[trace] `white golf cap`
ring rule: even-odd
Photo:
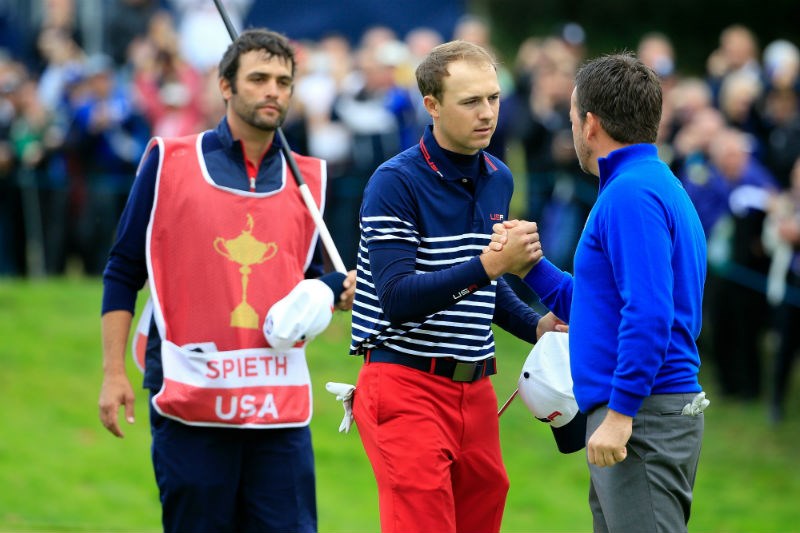
[[[585,444],[585,430],[586,418],[580,411],[573,395],[569,358],[568,334],[560,332],[545,332],[537,342],[524,363],[518,383],[519,393],[527,407],[537,419],[551,426],[559,450],[563,453],[570,453],[582,449]]]
[[[267,341],[273,348],[285,350],[290,348],[300,341],[309,341],[324,330],[330,323],[333,311],[334,294],[330,287],[323,282],[315,279],[306,279],[297,284],[289,294],[274,304],[267,314],[263,328],[263,332]]]

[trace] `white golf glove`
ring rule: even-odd
[[[710,403],[710,401],[706,399],[705,392],[700,392],[693,398],[692,402],[685,405],[683,409],[681,415],[696,416],[700,414],[707,408]]]
[[[352,403],[353,394],[356,387],[354,385],[334,382],[328,382],[326,385],[326,390],[331,393],[336,395],[336,399],[342,401],[344,410],[344,416],[339,428],[339,432],[349,433],[351,427],[353,422]]]

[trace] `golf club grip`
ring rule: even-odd
[[[319,231],[321,240],[334,268],[339,272],[346,274],[347,270],[335,245],[319,209],[314,201],[309,189],[304,180],[287,141],[282,129],[279,127],[275,129],[279,140],[281,150],[284,155],[296,182],[299,188],[305,204],[315,224]],[[213,0],[232,41],[236,39],[238,34],[221,0]]]

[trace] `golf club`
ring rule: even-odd
[[[500,417],[507,408],[512,402],[519,392],[519,391],[518,387],[510,396],[506,401],[501,407],[498,412],[498,418]]]
[[[276,133],[280,143],[281,150],[289,166],[297,184],[304,202],[318,230],[324,247],[336,271],[346,274],[347,270],[335,245],[319,209],[314,201],[312,194],[301,174],[282,129],[278,126]],[[238,34],[221,0],[213,0],[232,41],[236,39]]]

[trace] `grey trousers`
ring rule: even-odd
[[[704,415],[690,416],[681,414],[682,408],[694,398],[695,393],[654,395],[646,399],[633,421],[632,435],[627,446],[627,459],[611,467],[602,468],[589,464],[590,482],[589,502],[593,517],[593,528],[596,533],[611,533],[660,532],[675,533],[686,532],[692,501],[692,491],[695,480],[704,428]],[[606,416],[609,407],[605,405],[592,411],[587,418],[587,441]]]

